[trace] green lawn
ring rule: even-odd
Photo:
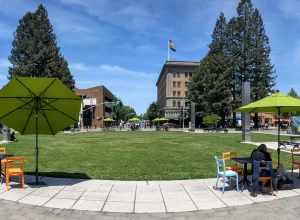
[[[177,132],[96,132],[94,133],[68,134],[59,134],[55,136],[40,136],[40,171],[46,175],[51,176],[108,179],[129,180],[146,180],[203,178],[215,176],[215,162],[212,156],[219,155],[224,151],[236,151],[241,155],[250,155],[253,146],[239,143],[241,138],[241,134],[193,134]],[[8,153],[25,156],[27,160],[26,165],[26,172],[34,171],[34,136],[23,136],[17,135],[18,142],[7,145]],[[252,136],[254,141],[275,141],[277,136],[256,134]],[[272,156],[276,157],[276,152],[272,152]]]

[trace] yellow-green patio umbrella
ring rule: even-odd
[[[166,118],[156,118],[152,120],[155,122],[159,122],[168,121],[168,119]]]
[[[139,122],[141,120],[139,118],[135,117],[128,120],[130,122]]]
[[[106,118],[102,121],[107,122],[112,122],[115,121],[111,118]]]
[[[0,90],[0,122],[4,123],[5,125],[18,131],[22,134],[35,134],[36,140],[35,152],[36,160],[36,167],[35,171],[36,179],[36,184],[38,184],[38,158],[39,154],[38,141],[38,134],[49,134],[53,135],[67,127],[76,123],[79,119],[79,114],[81,103],[81,98],[75,94],[69,89],[57,78],[15,77]]]
[[[273,112],[278,114],[278,146],[277,150],[278,154],[278,166],[280,162],[280,114],[282,113],[295,112],[300,111],[300,99],[289,96],[279,92],[280,93],[275,93],[271,95],[259,100],[243,106],[237,109],[236,112]]]

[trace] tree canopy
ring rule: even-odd
[[[66,85],[73,90],[75,84],[74,80],[68,67],[68,63],[60,52],[52,26],[50,22],[46,8],[42,5],[39,5],[35,12],[27,12],[19,22],[19,24],[14,35],[14,39],[12,43],[11,55],[8,57],[12,65],[9,69],[8,78],[12,78],[14,75],[21,76],[46,77],[58,77]]]
[[[161,116],[159,109],[159,106],[157,102],[152,102],[147,109],[146,114],[145,112],[144,118],[151,121],[155,119],[156,118],[162,117]]]
[[[221,13],[216,22],[212,35],[212,39],[209,45],[209,51],[200,62],[199,68],[189,84],[189,98],[197,104],[197,110],[202,117],[209,114],[218,114],[223,120],[232,113],[232,109],[238,108],[241,104],[242,83],[245,81],[250,81],[251,87],[251,100],[254,101],[262,98],[272,91],[275,84],[275,73],[273,64],[271,63],[270,54],[271,51],[268,38],[264,27],[263,19],[258,9],[253,7],[251,0],[241,0],[237,7],[237,16],[231,18],[227,24],[224,13]]]
[[[114,120],[118,122],[123,121],[127,121],[132,118],[136,117],[136,113],[134,109],[131,107],[127,105],[124,105],[122,101],[118,98],[115,97],[113,101],[115,103],[112,108],[112,116]]]

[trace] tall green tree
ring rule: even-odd
[[[289,92],[288,91],[288,95],[296,98],[300,98],[298,94],[294,88],[291,88]]]
[[[189,86],[189,98],[197,104],[197,110],[202,116],[214,113],[218,115],[222,118],[222,122],[224,123],[227,116],[231,113],[232,107],[231,77],[229,69],[229,62],[227,54],[226,41],[226,21],[225,17],[223,13],[221,13],[216,23],[212,36],[212,41],[209,47],[209,51],[205,58],[201,62],[198,71],[193,78]]]
[[[241,90],[243,81],[249,81],[251,86],[251,100],[254,101],[265,97],[272,89],[275,83],[274,67],[271,62],[270,55],[271,50],[269,44],[269,40],[265,31],[263,20],[258,10],[253,7],[251,0],[241,0],[238,5],[237,10],[237,17],[230,20],[228,27],[228,44],[232,62],[233,86],[233,101],[235,105],[234,108],[238,107],[241,103]],[[255,114],[254,122],[256,127],[258,126],[258,115]]]
[[[147,110],[144,117],[145,117],[145,119],[152,121],[153,119],[161,117],[160,111],[159,110],[159,106],[157,102],[152,102],[147,109]]]
[[[11,55],[9,56],[9,60],[13,66],[9,68],[9,73],[8,77],[11,78],[15,75],[18,76],[51,77],[57,77],[62,80],[64,84],[73,90],[75,82],[68,67],[68,63],[61,54],[58,46],[57,45],[56,37],[54,33],[53,28],[50,22],[46,8],[42,5],[39,5],[36,11],[26,13],[20,21],[15,33],[12,45]]]
[[[118,123],[122,120],[123,121],[127,121],[127,120],[136,116],[136,112],[135,112],[134,108],[131,107],[123,104],[123,103],[119,98],[115,97],[112,102],[114,103],[112,107],[112,115],[113,119],[117,121]]]

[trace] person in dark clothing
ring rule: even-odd
[[[263,173],[258,173],[257,170],[258,170],[261,163],[265,162],[269,161],[268,162],[272,161],[272,159],[270,155],[267,151],[267,148],[265,144],[262,144],[258,146],[257,149],[253,150],[251,154],[252,166],[252,182],[253,186],[252,187],[251,196],[257,196],[257,192],[259,188],[259,176],[268,176],[273,175],[269,172]],[[271,172],[272,171],[272,167],[270,167]]]
[[[270,154],[267,151],[267,146],[264,144],[262,144],[258,146],[257,149],[253,150],[251,154],[251,158],[253,162],[253,160],[260,161],[272,161]]]

